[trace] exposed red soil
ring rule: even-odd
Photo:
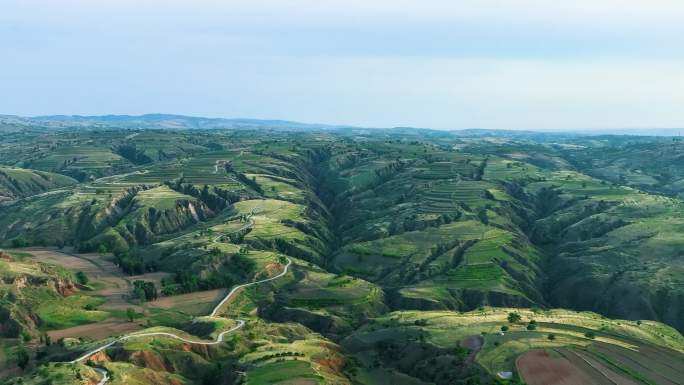
[[[103,351],[101,351],[89,357],[88,361],[97,362],[110,362],[111,360],[109,356]]]
[[[268,274],[268,276],[272,276],[277,274],[283,270],[283,268],[282,264],[278,263],[270,263],[265,266],[265,270]]]
[[[160,355],[154,352],[148,351],[139,351],[131,354],[130,359],[133,362],[139,364],[143,367],[159,371],[164,371],[168,372],[173,373],[173,368],[167,368],[163,359]]]
[[[341,356],[332,356],[321,359],[314,361],[324,367],[328,368],[332,371],[336,373],[341,374],[345,363]]]

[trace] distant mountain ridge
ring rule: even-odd
[[[7,131],[27,128],[48,129],[107,128],[140,129],[267,129],[287,131],[346,131],[352,133],[363,133],[369,130],[376,132],[389,131],[393,133],[413,135],[418,134],[451,135],[471,137],[476,136],[499,136],[526,139],[533,138],[539,140],[539,134],[554,137],[613,135],[648,136],[680,136],[684,128],[651,128],[629,129],[622,128],[608,129],[589,129],[579,128],[571,130],[525,130],[476,128],[456,129],[437,129],[414,127],[365,127],[316,123],[310,123],[273,119],[233,118],[216,118],[158,113],[139,115],[49,115],[29,117],[14,115],[0,115],[0,130]]]
[[[124,128],[159,129],[232,129],[267,128],[293,130],[332,129],[347,127],[321,124],[312,124],[281,120],[264,120],[244,118],[227,119],[223,118],[213,118],[166,114],[146,114],[142,115],[109,115],[93,116],[71,115],[53,115],[29,117],[24,117],[12,115],[0,115],[0,124],[4,125],[31,126],[60,129],[85,127],[92,128],[103,127]]]

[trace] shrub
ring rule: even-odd
[[[25,239],[21,237],[19,237],[12,240],[12,247],[15,248],[27,247],[30,246],[30,242]]]
[[[521,316],[519,313],[515,312],[511,312],[508,316],[508,322],[511,323],[515,323],[520,321],[521,320]]]
[[[133,308],[127,308],[126,311],[126,315],[129,321],[132,322],[134,321],[137,316]]]
[[[75,276],[78,282],[79,283],[83,285],[87,285],[89,281],[87,276],[81,271],[77,271],[79,272],[76,272]]]
[[[138,298],[141,302],[156,300],[158,296],[156,287],[154,283],[147,281],[137,280],[133,282],[134,288],[134,296]]]

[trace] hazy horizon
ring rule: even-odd
[[[359,1],[294,1],[212,2],[149,1],[142,5],[127,0],[92,3],[82,0],[58,2],[8,0],[0,17],[0,48],[5,54],[0,73],[2,113],[30,116],[62,114],[93,115],[118,114],[138,115],[155,111],[183,115],[211,117],[240,117],[367,127],[409,126],[440,129],[615,130],[676,129],[684,125],[684,48],[678,38],[684,33],[684,4],[677,1],[651,1],[580,0],[571,4],[541,3],[529,0],[503,1],[381,1],[370,3]]]

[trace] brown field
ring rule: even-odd
[[[537,349],[529,351],[521,355],[516,361],[516,366],[523,380],[529,385],[583,385],[598,384],[602,385],[607,383],[600,377],[593,376],[578,367],[565,358],[552,356],[546,351]]]
[[[96,340],[107,338],[111,336],[121,335],[133,331],[143,329],[144,327],[138,323],[121,320],[110,319],[105,321],[91,324],[81,325],[65,329],[50,331],[48,333],[53,340],[57,340],[68,337],[77,338],[81,337]]]
[[[633,371],[639,372],[645,377],[656,383],[664,385],[679,385],[684,384],[684,379],[682,375],[684,372],[684,359],[681,359],[680,355],[667,349],[653,346],[639,346],[639,351],[634,351],[598,342],[592,345],[590,351],[604,355],[614,362]]]
[[[170,273],[161,272],[149,273],[143,275],[125,276],[115,264],[104,256],[95,253],[77,254],[64,252],[51,248],[28,248],[20,250],[32,254],[37,261],[59,265],[74,271],[83,271],[88,277],[91,284],[96,284],[98,288],[88,293],[103,297],[107,300],[99,309],[124,310],[131,307],[139,311],[143,310],[140,307],[128,301],[133,281],[138,280],[153,281],[158,288],[162,279],[171,275]]]
[[[213,290],[196,292],[169,297],[163,297],[158,299],[158,300],[147,303],[147,306],[168,309],[178,310],[193,315],[205,315],[210,312],[217,303],[227,294],[228,290],[226,289],[217,289]]]
[[[104,297],[107,301],[99,308],[121,310],[130,307],[134,307],[127,300],[130,290],[130,281],[127,280],[116,265],[102,256],[95,254],[70,254],[53,249],[47,248],[29,248],[21,250],[31,253],[37,261],[59,265],[74,271],[82,271],[87,275],[91,283],[98,283],[103,286],[89,293]]]

